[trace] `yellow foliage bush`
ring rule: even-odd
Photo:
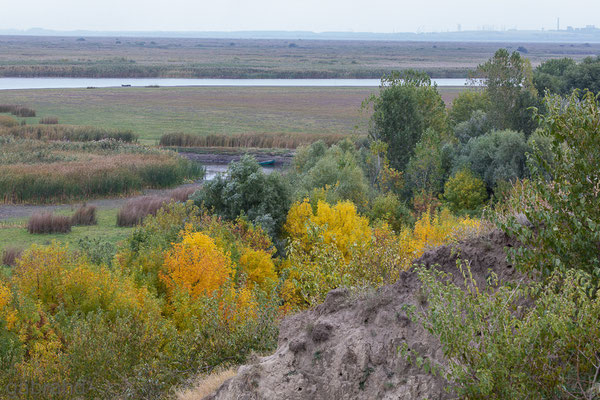
[[[288,225],[288,232],[299,234],[299,239],[290,234],[291,243],[288,249],[287,277],[283,285],[282,295],[286,304],[285,309],[296,309],[314,305],[323,301],[328,291],[341,286],[352,287],[375,287],[394,282],[398,277],[400,272],[410,268],[414,259],[420,257],[427,248],[442,245],[480,229],[480,221],[466,217],[462,218],[455,217],[447,210],[432,213],[428,211],[424,212],[416,222],[414,228],[406,227],[396,235],[385,223],[372,227],[359,225],[360,235],[347,235],[346,237],[361,237],[351,246],[338,246],[339,242],[326,234],[330,226],[322,220],[333,221],[334,228],[336,218],[322,219],[311,217],[309,205],[305,202],[295,206]],[[314,231],[312,236],[303,232],[299,220],[307,215],[313,220],[321,222]],[[346,221],[357,220],[350,215],[341,213]],[[350,232],[347,225],[333,232]],[[330,216],[328,210],[321,215]],[[363,232],[368,232],[369,236],[365,237]]]
[[[35,245],[25,251],[17,263],[12,280],[13,285],[19,292],[42,306],[43,310],[54,313],[59,306],[67,313],[86,313],[100,310],[114,316],[118,314],[129,313],[151,319],[160,313],[156,303],[149,295],[147,289],[137,287],[131,278],[113,272],[107,268],[88,264],[86,260],[75,255],[68,251],[67,247],[54,243],[48,246],[41,246]]]
[[[6,325],[5,326],[10,330],[14,325],[16,318],[16,314],[14,310],[11,306],[12,294],[10,288],[0,281],[0,321],[4,321]]]
[[[345,257],[349,257],[352,246],[369,242],[371,235],[368,219],[359,215],[354,204],[349,201],[342,201],[333,206],[323,201],[318,202],[315,214],[308,200],[302,202],[294,204],[289,211],[286,223],[284,228],[288,235],[295,240],[299,240],[307,251],[315,243],[316,235],[320,236],[325,244],[334,244],[342,253]]]
[[[399,235],[400,247],[400,255],[402,259],[402,263],[405,269],[411,268],[413,260],[423,255],[424,251],[429,248],[443,245],[447,243],[461,238],[473,232],[481,229],[481,221],[467,217],[456,217],[447,209],[443,209],[441,212],[432,212],[428,211],[424,212],[416,222],[413,229],[406,228],[401,231]]]
[[[246,248],[239,260],[239,267],[237,267],[247,275],[247,280],[248,284],[252,285],[257,284],[262,290],[269,291],[277,284],[277,276],[271,254],[261,250],[255,250],[248,248]]]
[[[161,274],[161,278],[171,291],[182,289],[186,290],[193,298],[203,295],[209,295],[223,286],[231,277],[234,271],[229,255],[223,252],[208,235],[200,232],[188,232],[183,235],[182,242],[173,244],[172,249],[165,255],[165,272]]]

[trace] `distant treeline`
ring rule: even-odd
[[[378,79],[392,71],[389,69],[376,68],[319,70],[309,69],[299,70],[291,69],[274,70],[267,68],[190,65],[163,66],[157,65],[141,65],[123,62],[111,64],[103,63],[56,65],[6,65],[0,66],[0,77],[63,77],[86,78],[204,78],[227,79]],[[468,76],[469,68],[429,68],[422,70],[434,78],[464,78]]]
[[[588,57],[578,64],[572,59],[566,58],[550,60],[543,63],[535,69],[533,77],[533,83],[540,94],[542,94],[547,90],[553,93],[564,95],[569,94],[574,89],[588,89],[595,93],[600,93],[600,56]]]
[[[192,147],[231,147],[254,148],[278,148],[295,149],[300,146],[310,144],[320,140],[324,142],[329,146],[351,136],[343,134],[320,134],[298,133],[254,133],[233,135],[225,134],[214,134],[203,136],[179,133],[169,133],[161,136],[160,142],[160,146]]]

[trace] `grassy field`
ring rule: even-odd
[[[549,58],[569,57],[577,59],[600,53],[600,44],[517,43],[362,41],[301,40],[251,40],[160,38],[103,38],[0,36],[0,76],[145,77],[278,78],[378,78],[392,70],[415,68],[426,71],[434,77],[466,77],[468,71],[491,57],[498,48],[503,47],[514,50],[523,45],[534,66]]]
[[[24,119],[30,124],[37,123],[41,117],[50,116],[58,117],[60,123],[123,129],[130,129],[139,136],[142,143],[155,144],[163,133],[184,133],[201,135],[216,134],[263,133],[308,133],[315,134],[348,133],[365,134],[369,116],[360,110],[362,101],[378,89],[372,88],[271,87],[183,87],[179,88],[128,88],[82,89],[0,90],[0,104],[24,104],[37,110],[37,117]],[[444,88],[439,89],[446,101],[451,101],[463,88]]]
[[[109,242],[116,243],[126,238],[133,228],[121,227],[116,227],[116,216],[119,209],[99,209],[97,214],[98,224],[90,226],[73,226],[71,232],[66,234],[29,234],[27,231],[27,218],[22,218],[0,221],[0,254],[6,247],[21,247],[25,248],[33,244],[49,244],[53,239],[68,244],[76,248],[78,240],[87,237]],[[55,213],[59,215],[71,215],[74,210],[60,210]]]

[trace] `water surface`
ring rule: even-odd
[[[192,86],[223,86],[246,87],[353,87],[377,87],[380,83],[380,79],[191,79],[169,78],[0,78],[0,90],[13,89],[51,89],[96,87],[100,88],[129,86],[134,87],[158,86],[165,87]],[[458,78],[456,79],[432,79],[439,86],[464,86],[469,80]]]

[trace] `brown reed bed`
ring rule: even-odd
[[[10,104],[0,104],[0,113],[10,113],[16,116],[23,117],[36,117],[36,111],[30,108],[18,105]]]
[[[59,125],[57,119],[53,122],[41,122],[47,120],[45,118],[40,121],[41,125],[31,125],[13,126],[0,131],[0,135],[11,135],[16,138],[27,139],[57,141],[63,141],[84,142],[111,139],[123,142],[132,143],[137,141],[137,136],[130,130],[111,130],[100,128],[87,126],[67,125]],[[51,119],[56,117],[47,117]],[[47,121],[54,121],[54,119],[50,120]]]
[[[34,234],[66,233],[71,232],[71,219],[66,216],[59,216],[49,212],[35,213],[29,219],[27,228],[29,233]]]
[[[41,164],[22,164],[0,165],[0,203],[50,203],[81,199],[87,199],[100,196],[110,196],[134,193],[145,188],[164,188],[181,183],[184,179],[200,177],[203,171],[201,166],[179,156],[165,152],[154,154],[118,154],[95,158],[90,161],[64,161]]]
[[[295,149],[300,146],[304,145],[308,145],[322,139],[329,146],[351,136],[344,134],[323,134],[301,133],[252,133],[232,135],[224,134],[214,134],[203,136],[178,133],[170,133],[162,135],[159,144],[162,146],[185,147],[230,147],[253,148],[276,148]]]
[[[59,123],[59,121],[57,117],[43,117],[45,118],[41,118],[39,122],[40,124],[49,125],[54,125]]]
[[[97,224],[97,207],[92,205],[88,205],[84,204],[76,210],[74,214],[71,217],[71,225],[76,226],[88,226]]]
[[[0,264],[7,266],[13,267],[15,266],[17,261],[21,255],[23,251],[23,248],[19,247],[8,247],[3,250],[1,262]]]

